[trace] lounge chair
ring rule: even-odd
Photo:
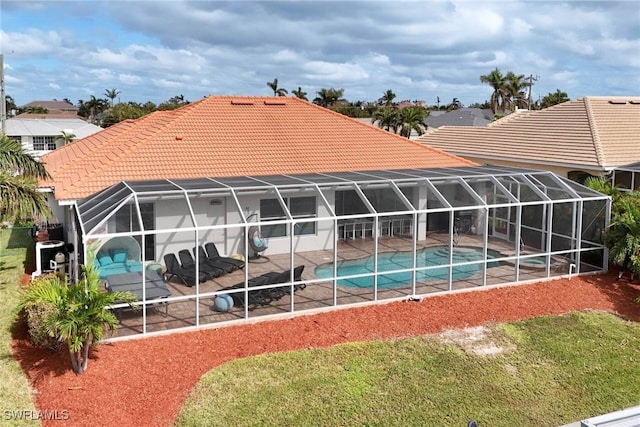
[[[222,269],[215,267],[206,264],[206,260],[200,260],[198,266],[200,271],[207,276],[207,280],[215,278],[220,276],[225,272]],[[178,256],[180,260],[181,264],[183,268],[195,269],[196,266],[195,261],[190,251],[186,249],[178,251]]]
[[[201,263],[204,262],[208,265],[223,270],[223,274],[232,272],[235,269],[233,265],[214,258],[209,258],[205,250],[202,246],[198,246],[193,248],[194,258],[197,252]]]
[[[136,296],[138,301],[143,301],[143,296],[146,297],[146,301],[160,304],[165,306],[165,314],[168,314],[168,304],[165,299],[170,297],[171,293],[166,284],[165,280],[156,272],[148,269],[145,273],[145,290],[143,290],[142,272],[129,272],[110,275],[106,278],[105,285],[106,289],[110,292],[131,292]]]
[[[169,281],[172,277],[176,277],[182,281],[185,285],[190,287],[196,285],[196,273],[195,268],[185,268],[181,266],[174,253],[164,254],[164,259],[166,270],[164,274],[165,281]],[[201,283],[207,280],[207,275],[200,271],[198,276]]]
[[[265,274],[270,280],[270,284],[287,283],[291,283],[291,270],[287,270],[282,272],[270,272]],[[272,288],[270,290],[274,299],[278,299],[285,295],[290,293],[290,286],[282,286],[284,287]],[[293,282],[299,282],[302,280],[301,275],[306,265],[295,266],[293,273]],[[306,283],[300,283],[295,285],[294,286],[294,292],[306,288]]]
[[[235,269],[242,269],[245,265],[245,261],[236,259],[234,258],[221,256],[218,251],[216,245],[212,242],[207,242],[204,246],[208,256],[208,259],[221,261],[234,266]]]
[[[284,285],[291,282],[291,270],[287,270],[282,272],[269,272],[248,280],[248,288],[268,285],[283,284],[283,286],[257,290],[253,291],[249,289],[249,301],[248,299],[249,310],[252,310],[259,305],[269,305],[273,300],[277,300],[290,293],[290,286]],[[244,306],[244,293],[235,293],[231,295],[234,301],[237,306]],[[301,281],[301,276],[305,266],[301,265],[294,268],[294,281],[297,282]],[[223,289],[224,290],[229,290],[244,289],[244,281]],[[300,289],[304,289],[306,284],[294,285],[294,292]]]

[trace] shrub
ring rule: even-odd
[[[110,311],[108,307],[120,301],[131,303],[136,300],[133,294],[120,292],[106,293],[101,290],[99,275],[91,265],[83,267],[83,277],[77,284],[68,284],[66,278],[53,275],[46,276],[32,284],[23,297],[21,307],[26,311],[28,307],[38,307],[34,311],[37,326],[34,331],[39,340],[44,335],[54,339],[59,343],[66,343],[70,354],[73,371],[77,374],[82,374],[87,368],[90,347],[97,345],[109,329],[113,331],[118,323],[116,316]]]

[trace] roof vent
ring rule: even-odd
[[[628,102],[632,105],[640,105],[640,101],[639,101],[632,100]]]
[[[627,102],[623,100],[622,101],[616,100],[610,100],[609,102],[610,104],[621,105],[625,105]]]
[[[285,99],[279,100],[281,99],[274,99],[272,100],[265,100],[264,103],[266,105],[286,105],[286,101]]]
[[[254,105],[254,104],[253,100],[247,99],[232,99],[231,102],[232,105]]]
[[[176,135],[175,138],[175,140],[179,141],[183,140],[183,137],[180,135]]]

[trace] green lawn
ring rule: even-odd
[[[597,313],[574,313],[560,317],[547,317],[490,327],[484,339],[469,347],[454,341],[445,342],[440,335],[393,341],[344,344],[328,349],[316,349],[258,356],[234,361],[214,369],[205,375],[186,402],[178,418],[177,426],[336,425],[398,426],[466,426],[470,419],[476,419],[481,427],[516,426],[556,426],[640,404],[640,324],[623,321],[612,315]],[[483,348],[503,350],[500,354],[478,355],[471,350]]]
[[[17,315],[17,307],[20,296],[20,284],[24,270],[24,264],[27,259],[27,248],[31,243],[31,237],[27,229],[16,228],[0,230],[0,388],[0,425],[7,426],[41,425],[38,421],[23,421],[12,419],[11,413],[6,411],[25,411],[24,416],[30,416],[35,409],[31,397],[31,392],[26,378],[17,362],[13,359],[11,351],[12,326]]]

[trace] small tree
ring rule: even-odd
[[[118,319],[108,307],[119,302],[127,302],[133,308],[131,303],[136,300],[134,294],[119,292],[108,293],[100,290],[100,279],[98,271],[93,267],[93,262],[91,258],[89,265],[83,267],[83,277],[77,284],[69,285],[66,279],[53,275],[34,284],[23,297],[21,305],[22,309],[34,304],[43,305],[51,308],[46,314],[42,322],[43,327],[49,336],[67,345],[69,352],[73,371],[77,374],[82,374],[87,368],[90,347],[94,346],[105,337],[107,330],[113,331],[118,324]]]

